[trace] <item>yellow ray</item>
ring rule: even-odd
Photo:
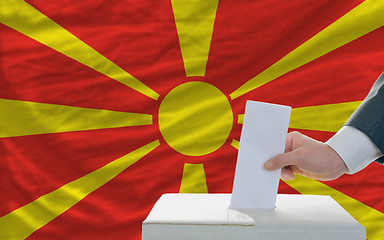
[[[240,145],[239,141],[238,141],[234,139],[233,138],[231,145],[232,146],[237,149],[239,149],[239,143]]]
[[[190,164],[186,163],[184,166],[183,174],[181,182],[180,191],[178,192],[183,193],[208,193],[205,175],[204,168],[203,164]]]
[[[244,118],[244,114],[239,114],[238,117],[238,124],[243,124]]]
[[[178,34],[179,38],[180,46],[186,72],[186,76],[205,76],[206,65],[208,57],[211,40],[218,2],[218,0],[190,0],[186,1],[180,0],[171,0],[173,10]]]
[[[347,211],[360,223],[367,229],[367,239],[372,240],[381,240],[384,235],[384,214],[342,193],[326,185],[315,180],[310,179],[302,176],[296,175],[295,179],[291,181],[286,181],[286,183],[299,192],[303,194],[324,195],[329,195],[335,200]]]
[[[62,27],[53,21],[24,1],[20,0],[8,0],[6,1],[2,1],[0,9],[0,22],[13,29],[61,53],[99,72],[130,87],[135,90],[155,100],[160,96],[158,94],[115,64]]]
[[[328,53],[364,35],[384,25],[384,2],[375,0],[366,0],[320,32],[285,56],[277,62],[230,94],[231,99],[234,99],[243,95],[277,78],[286,73],[291,71]]]
[[[24,206],[19,208],[0,218],[0,229],[6,229],[6,231],[1,231],[0,236],[1,239],[14,239],[12,240],[24,239],[69,209],[88,195],[108,182],[120,173],[153,150],[159,145],[159,141],[156,140],[120,158],[115,160],[100,168],[49,193]]]
[[[0,99],[0,137],[9,137],[29,135],[51,133],[67,132],[96,129],[112,128],[130,126],[147,125],[152,124],[152,116],[147,114],[120,112],[68,106],[15,100]]]
[[[349,102],[323,105],[295,108],[292,109],[289,127],[290,128],[322,131],[337,132],[361,103],[361,101],[356,101],[354,102]],[[244,114],[238,114],[238,123],[241,124],[243,123]]]
[[[349,102],[333,104],[314,106],[305,107],[292,109],[291,117],[289,127],[298,129],[315,130],[322,131],[337,132],[361,103],[361,101],[354,102]]]

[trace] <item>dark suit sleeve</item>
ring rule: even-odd
[[[376,145],[383,154],[384,152],[384,73],[382,73],[375,83],[371,89],[369,93],[362,103],[358,108],[352,115],[345,125],[354,127],[365,133]],[[382,164],[384,163],[384,157],[377,159],[376,161]]]

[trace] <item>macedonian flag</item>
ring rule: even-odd
[[[190,192],[205,193],[231,193],[246,99],[293,106],[289,131],[296,130],[324,142],[338,130],[362,101],[376,79],[384,69],[384,0],[316,0],[258,0],[91,0],[0,0],[0,239],[77,240],[92,239],[99,240],[141,239],[141,224],[158,198],[164,193]],[[366,227],[368,240],[380,240],[384,235],[384,168],[373,162],[363,171],[328,182],[321,182],[301,177],[280,184],[279,193],[330,195],[358,221]]]

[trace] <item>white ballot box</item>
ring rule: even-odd
[[[142,240],[252,240],[325,240],[366,240],[366,229],[354,219],[336,202],[330,196],[278,194],[275,209],[249,209],[237,210],[229,209],[232,194],[164,194],[156,203],[142,225]]]

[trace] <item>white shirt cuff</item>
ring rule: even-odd
[[[344,126],[332,137],[325,143],[336,151],[345,163],[348,169],[348,174],[353,174],[361,170],[375,160],[383,155],[377,147],[368,136],[359,130],[353,127],[349,126]]]

